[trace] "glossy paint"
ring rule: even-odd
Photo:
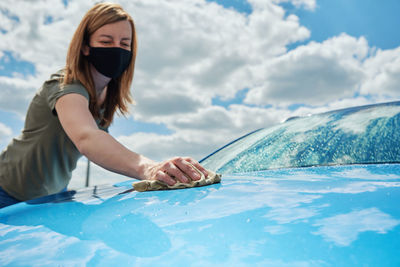
[[[400,266],[400,164],[382,164],[378,165],[355,165],[271,170],[223,176],[221,184],[189,189],[140,193],[131,191],[131,181],[111,186],[103,186],[64,193],[0,209],[0,266],[7,266],[187,266]]]

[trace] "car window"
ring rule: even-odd
[[[277,126],[257,131],[234,142],[201,161],[205,167],[222,173],[231,173],[255,171],[277,168],[345,164],[391,163],[400,161],[400,101],[394,103],[360,107],[341,110],[305,117],[291,119]]]

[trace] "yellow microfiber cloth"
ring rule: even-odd
[[[201,179],[194,181],[194,180],[187,183],[182,183],[178,181],[174,185],[170,186],[164,182],[157,180],[144,180],[137,182],[133,183],[134,190],[141,192],[147,191],[166,190],[179,189],[197,187],[209,185],[221,182],[221,175],[208,170],[208,174],[207,179],[204,174],[192,165],[193,168],[201,175]]]

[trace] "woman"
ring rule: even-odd
[[[197,162],[190,158],[177,157],[160,163],[155,162],[126,148],[106,132],[117,110],[125,115],[131,102],[130,87],[133,77],[137,46],[135,27],[132,18],[119,5],[107,3],[99,3],[89,10],[82,20],[73,37],[68,50],[65,69],[51,76],[35,95],[29,107],[23,131],[19,137],[14,139],[2,153],[0,157],[0,207],[62,191],[68,184],[79,157],[83,155],[97,164],[109,170],[137,179],[156,179],[172,185],[177,181],[185,183],[190,179],[197,180],[201,177],[192,165],[207,176],[207,171]]]

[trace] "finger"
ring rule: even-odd
[[[163,168],[167,174],[173,177],[177,180],[182,183],[189,183],[189,180],[186,176],[174,163],[168,162]]]
[[[155,179],[166,183],[171,186],[175,184],[176,182],[171,176],[164,172],[160,170],[160,171],[157,172]]]
[[[199,163],[195,160],[191,158],[186,158],[186,161],[190,162],[193,166],[194,166],[205,175],[206,178],[208,175],[208,171]]]
[[[178,158],[174,160],[175,165],[192,180],[199,180],[201,179],[201,175],[198,172],[198,171],[193,168],[190,162],[187,161],[182,158]]]

